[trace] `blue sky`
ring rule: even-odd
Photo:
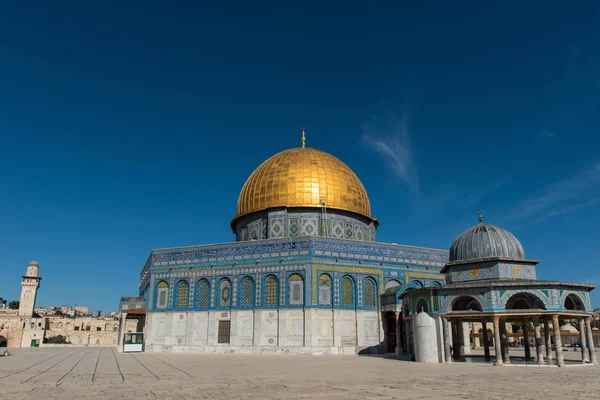
[[[95,310],[116,310],[120,295],[136,295],[139,273],[152,248],[234,241],[229,225],[241,187],[252,170],[275,152],[300,145],[301,125],[306,124],[307,145],[335,154],[355,171],[369,192],[373,215],[381,220],[377,240],[447,249],[457,235],[477,222],[477,209],[483,209],[485,221],[511,230],[522,242],[528,258],[540,259],[538,278],[600,284],[597,258],[600,217],[600,88],[600,7],[597,2],[545,2],[543,7],[511,1],[488,6],[476,1],[451,4],[380,2],[374,5],[344,3],[229,3],[220,10],[195,2],[178,2],[177,6],[148,1],[123,2],[46,2],[5,5],[0,15],[0,169],[2,176],[0,203],[0,296],[11,299],[20,294],[20,278],[31,258],[38,260],[43,278],[38,305],[84,304]],[[600,307],[600,290],[595,291],[592,305]]]

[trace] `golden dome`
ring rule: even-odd
[[[320,207],[323,201],[327,208],[348,211],[363,215],[371,220],[376,221],[370,214],[370,203],[365,189],[361,182],[352,170],[340,160],[325,152],[311,148],[302,147],[289,149],[274,155],[262,163],[248,178],[241,191],[237,205],[237,214],[232,223],[244,215],[274,207]]]

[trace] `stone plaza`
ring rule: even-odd
[[[533,363],[507,368],[499,368],[480,363],[424,364],[389,359],[379,356],[336,356],[184,354],[148,353],[128,354],[118,353],[114,347],[84,347],[50,348],[15,348],[9,357],[0,356],[0,399],[48,398],[75,399],[83,398],[100,399],[132,399],[137,398],[184,399],[229,398],[284,399],[298,398],[323,399],[503,399],[507,398],[536,399],[543,397],[589,399],[596,398],[600,390],[599,367],[591,365],[563,368],[552,366],[537,366]],[[566,359],[578,360],[579,354],[573,351],[564,353]]]

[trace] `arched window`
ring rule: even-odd
[[[346,276],[342,279],[341,292],[342,306],[354,306],[354,283],[350,277]]]
[[[505,309],[538,309],[545,310],[546,308],[543,302],[538,297],[528,293],[517,293],[509,298],[506,304]]]
[[[113,331],[116,331],[114,332],[118,331],[118,326],[115,325],[113,328]]]
[[[219,297],[219,306],[222,307],[230,307],[231,303],[231,284],[229,280],[227,279],[223,279],[220,284]]]
[[[369,308],[375,308],[377,305],[377,295],[375,281],[369,278],[364,281],[363,290],[363,303],[364,307]]]
[[[167,282],[163,281],[161,281],[157,286],[157,294],[156,307],[159,309],[166,309],[168,305],[168,296],[169,286]]]
[[[270,306],[276,306],[278,303],[278,283],[277,278],[273,276],[269,276],[266,280],[265,291],[265,305]]]
[[[332,282],[331,277],[327,274],[321,274],[319,278],[318,285],[319,304],[323,306],[332,306]]]
[[[564,307],[564,308],[568,310],[572,310],[585,311],[585,307],[580,297],[574,294],[570,294],[565,298]]]
[[[62,329],[63,327],[63,326],[62,322],[59,322],[57,327],[59,328],[57,329]]]
[[[209,304],[210,294],[210,287],[208,281],[205,279],[203,279],[198,282],[197,297],[196,301],[197,307],[202,308],[208,308],[210,303]]]
[[[69,322],[67,322],[66,325],[66,330],[72,330],[72,324]]]
[[[254,307],[255,303],[255,285],[254,280],[250,277],[245,277],[242,281],[241,300],[240,302],[242,307]]]
[[[417,303],[416,308],[416,313],[424,312],[427,313],[429,312],[428,308],[428,304],[425,298],[420,298]]]
[[[291,275],[288,280],[289,305],[304,305],[304,281],[301,275],[296,273]]]
[[[399,281],[394,279],[390,279],[385,285],[385,290],[389,289],[393,287],[398,287],[399,289],[401,285]]]
[[[178,284],[177,293],[177,298],[176,305],[177,303],[177,308],[185,308],[187,307],[189,291],[189,286],[187,282],[183,281],[182,281]]]
[[[461,296],[456,298],[452,303],[452,311],[482,311],[482,307],[478,300],[470,296],[464,295],[466,296]],[[417,310],[418,313],[421,310]]]

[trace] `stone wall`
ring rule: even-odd
[[[183,351],[249,353],[265,353],[354,354],[361,348],[370,347],[378,347],[383,340],[383,333],[379,313],[375,310],[286,309],[274,310],[246,310],[186,312],[150,313],[147,318],[146,351]],[[230,323],[229,343],[219,343],[219,325],[222,331]]]
[[[55,329],[51,331],[46,331],[46,339],[60,335],[65,336],[70,343],[74,345],[117,345],[118,331],[84,331],[62,330]]]

